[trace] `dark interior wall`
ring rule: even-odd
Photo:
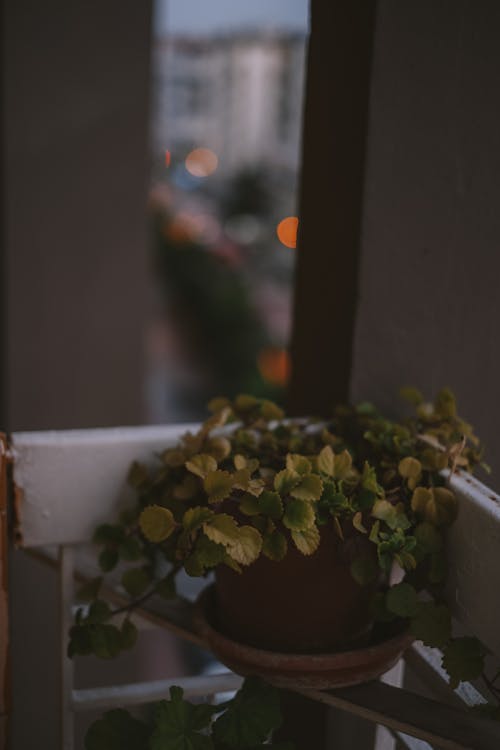
[[[42,429],[137,423],[143,420],[143,331],[147,292],[146,207],[150,2],[66,0],[4,0],[5,67],[4,82],[6,268],[8,331],[6,387],[8,429]]]
[[[3,146],[4,150],[3,259],[4,270],[2,300],[6,319],[2,331],[2,377],[4,412],[1,426],[10,430],[63,428],[142,423],[144,417],[143,398],[144,332],[149,285],[146,240],[146,195],[148,168],[149,61],[151,12],[150,0],[48,0],[3,0]],[[59,663],[57,581],[54,573],[18,551],[10,557],[12,698],[10,737],[12,750],[59,747]]]
[[[496,454],[496,421],[500,415],[497,395],[500,378],[500,335],[500,212],[498,208],[500,181],[500,4],[495,0],[421,0],[414,2],[379,0],[372,83],[359,296],[351,392],[354,399],[368,399],[393,410],[399,385],[412,383],[431,396],[440,386],[448,384],[456,391],[462,413],[475,424],[489,447],[487,456],[494,469],[491,485],[500,486],[500,460]]]

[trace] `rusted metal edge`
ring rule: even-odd
[[[0,432],[0,747],[5,747],[7,743],[8,717],[10,710],[10,657],[8,595],[8,477],[10,458],[8,439],[6,434]]]

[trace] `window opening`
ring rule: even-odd
[[[159,422],[202,417],[206,400],[216,393],[231,395],[244,391],[281,400],[289,375],[288,343],[291,323],[291,300],[297,225],[296,193],[298,179],[308,12],[307,0],[244,4],[218,0],[157,0],[154,27],[151,148],[152,158],[150,201],[156,304],[148,340],[149,372],[147,397],[150,421]]]

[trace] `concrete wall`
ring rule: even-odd
[[[394,412],[398,386],[411,383],[430,395],[446,383],[455,390],[462,414],[472,422],[489,447],[487,458],[494,468],[491,486],[500,487],[500,456],[496,448],[500,410],[497,396],[500,379],[500,222],[499,199],[500,177],[500,4],[495,0],[403,0],[379,0],[373,70],[359,296],[351,392],[354,399],[369,399]]]

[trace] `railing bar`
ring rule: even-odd
[[[326,691],[300,689],[295,691],[308,697],[336,707],[392,729],[424,740],[438,748],[445,750],[498,750],[500,746],[500,726],[495,722],[472,716],[470,712],[441,704],[436,701],[405,690],[380,683],[374,682],[350,688]]]
[[[163,601],[160,605],[163,612],[157,609],[154,602],[148,603],[146,607],[142,607],[137,610],[137,616],[155,625],[171,632],[178,637],[208,650],[207,646],[196,631],[192,623],[194,605],[182,596],[178,596],[170,602]],[[100,592],[101,597],[120,607],[129,602],[128,598],[111,587],[103,586]],[[46,554],[34,549],[25,549],[25,553],[52,568],[58,568],[58,562]],[[76,570],[73,579],[79,584],[84,584],[89,581],[90,577]]]
[[[411,736],[401,732],[392,732],[393,735],[402,746],[407,750],[433,750],[433,747],[425,741]]]
[[[441,652],[437,649],[427,647],[417,641],[405,654],[404,659],[409,668],[431,691],[437,698],[449,704],[461,707],[478,705],[487,702],[486,698],[469,682],[461,682],[458,688],[454,689],[450,687],[447,675],[441,664]]]
[[[168,699],[170,686],[179,686],[184,690],[186,697],[198,697],[225,692],[237,691],[243,682],[243,678],[230,672],[226,672],[221,674],[183,677],[140,683],[134,683],[118,686],[74,690],[72,694],[72,709],[78,712],[150,703],[164,699]]]
[[[61,677],[61,744],[62,750],[74,750],[74,717],[71,698],[73,685],[74,670],[72,661],[67,655],[68,633],[72,623],[71,607],[73,602],[74,588],[74,552],[73,547],[62,545],[59,550],[60,612],[60,655]]]

